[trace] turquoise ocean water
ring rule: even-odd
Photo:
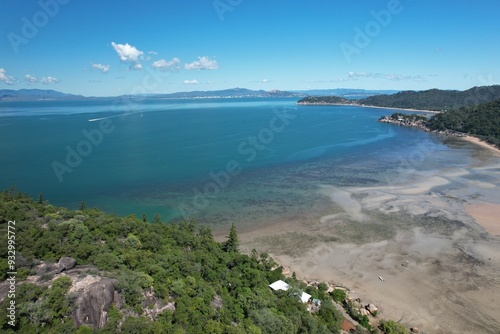
[[[151,220],[156,212],[166,221],[184,216],[193,217],[210,224],[224,224],[234,221],[244,223],[304,216],[312,212],[318,216],[326,213],[328,206],[317,189],[323,184],[343,186],[384,184],[403,167],[419,170],[446,168],[451,165],[465,165],[471,162],[473,150],[468,144],[438,137],[421,131],[375,122],[382,115],[392,114],[393,110],[364,108],[351,106],[298,106],[295,99],[219,99],[122,101],[110,100],[9,102],[0,102],[0,186],[4,188],[13,186],[36,197],[40,193],[54,204],[76,208],[83,200],[88,207],[95,207],[121,215],[145,213]]]

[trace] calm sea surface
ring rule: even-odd
[[[296,99],[220,99],[120,101],[111,99],[95,101],[72,101],[0,102],[0,186],[4,188],[13,186],[36,197],[40,193],[53,204],[77,208],[82,200],[89,207],[95,207],[121,215],[134,214],[140,216],[144,213],[151,219],[158,212],[164,221],[184,216],[193,217],[210,224],[244,223],[304,216],[306,212],[322,215],[329,209],[318,188],[324,184],[341,186],[385,184],[402,169],[429,170],[470,164],[474,149],[469,144],[453,141],[443,143],[442,138],[416,130],[375,122],[382,115],[392,114],[392,110],[363,108],[351,106],[296,106]]]

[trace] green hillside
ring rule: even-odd
[[[336,96],[310,96],[305,98],[304,98],[297,102],[299,104],[348,104],[354,102],[351,100]]]
[[[11,328],[6,312],[1,312],[0,325],[2,333],[281,333],[338,333],[342,316],[334,307],[331,296],[323,289],[308,286],[292,278],[285,279],[282,271],[268,255],[255,252],[248,256],[238,252],[238,238],[235,228],[231,229],[225,243],[216,243],[209,228],[196,226],[193,222],[182,222],[178,224],[165,224],[158,222],[146,222],[133,216],[119,217],[83,207],[75,211],[50,205],[41,197],[36,201],[11,189],[0,193],[0,226],[2,231],[1,252],[7,254],[7,228],[15,220],[15,239],[17,286],[14,299],[17,307],[16,326]],[[82,310],[82,296],[69,290],[71,286],[91,279],[100,282],[115,282],[110,286],[112,303],[98,305],[108,290],[102,290],[105,285],[88,285],[101,291],[88,300],[88,310]],[[75,326],[75,315],[80,311],[104,316],[105,323],[100,327],[85,325]],[[314,313],[309,312],[297,296],[304,290],[322,302],[321,311]],[[286,280],[291,287],[288,291],[272,291],[268,285],[279,279]],[[76,267],[59,272],[63,269],[57,262],[62,256],[76,259]],[[9,276],[9,263],[4,256],[0,261],[0,277],[4,284]],[[1,308],[6,311],[10,299],[4,293]],[[113,296],[113,291],[118,292],[120,303]],[[87,316],[79,321],[92,321]],[[60,268],[54,272],[49,268]]]
[[[456,109],[475,105],[493,100],[500,99],[500,85],[492,86],[474,87],[466,91],[432,89],[423,91],[405,91],[390,95],[381,95],[369,97],[358,102],[362,104],[376,106],[398,108],[405,108],[424,110],[435,110],[439,111]]]
[[[493,144],[500,147],[500,99],[495,101],[478,105],[474,107],[466,108],[461,108],[457,110],[443,112],[433,116],[427,123],[427,127],[432,130],[443,130],[447,129],[467,133],[476,136]]]
[[[432,89],[423,91],[404,91],[394,94],[389,94],[377,95],[358,100],[348,100],[341,98],[329,96],[313,97],[309,97],[299,100],[297,104],[326,104],[330,103],[341,104],[350,104],[394,108],[443,111],[448,110],[455,110],[464,107],[468,107],[500,99],[500,85],[474,87],[465,91]]]

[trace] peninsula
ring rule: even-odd
[[[500,85],[486,86],[474,87],[464,91],[431,89],[423,91],[404,91],[393,94],[384,94],[372,96],[361,99],[348,99],[336,96],[309,96],[302,99],[296,103],[300,105],[350,105],[401,109],[420,110],[443,111],[459,109],[463,107],[468,107],[500,99]]]
[[[402,126],[408,126],[418,128],[425,131],[441,134],[461,137],[474,136],[493,145],[497,148],[500,148],[500,99],[492,102],[480,104],[473,107],[439,113],[429,118],[425,116],[416,114],[411,114],[395,113],[390,116],[383,116],[378,120],[381,122],[394,124]]]

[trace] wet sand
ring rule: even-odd
[[[496,160],[488,165],[449,169],[432,172],[413,172],[410,178],[396,178],[387,185],[372,187],[336,187],[326,184],[317,190],[332,201],[332,212],[315,221],[284,221],[239,232],[242,251],[249,252],[254,248],[261,252],[267,252],[281,264],[288,267],[301,279],[325,281],[343,285],[354,291],[350,294],[379,307],[380,317],[401,321],[404,325],[420,327],[422,333],[500,333],[500,327],[500,242],[495,217],[500,217],[500,161]],[[379,276],[384,277],[385,281],[379,281]]]
[[[485,203],[483,204],[474,204],[466,206],[467,211],[476,221],[479,224],[488,232],[493,235],[500,236],[500,204]]]
[[[465,137],[461,137],[462,139],[480,146],[486,148],[492,152],[492,154],[498,157],[500,157],[500,150],[499,148],[476,137],[471,136],[467,136]]]

